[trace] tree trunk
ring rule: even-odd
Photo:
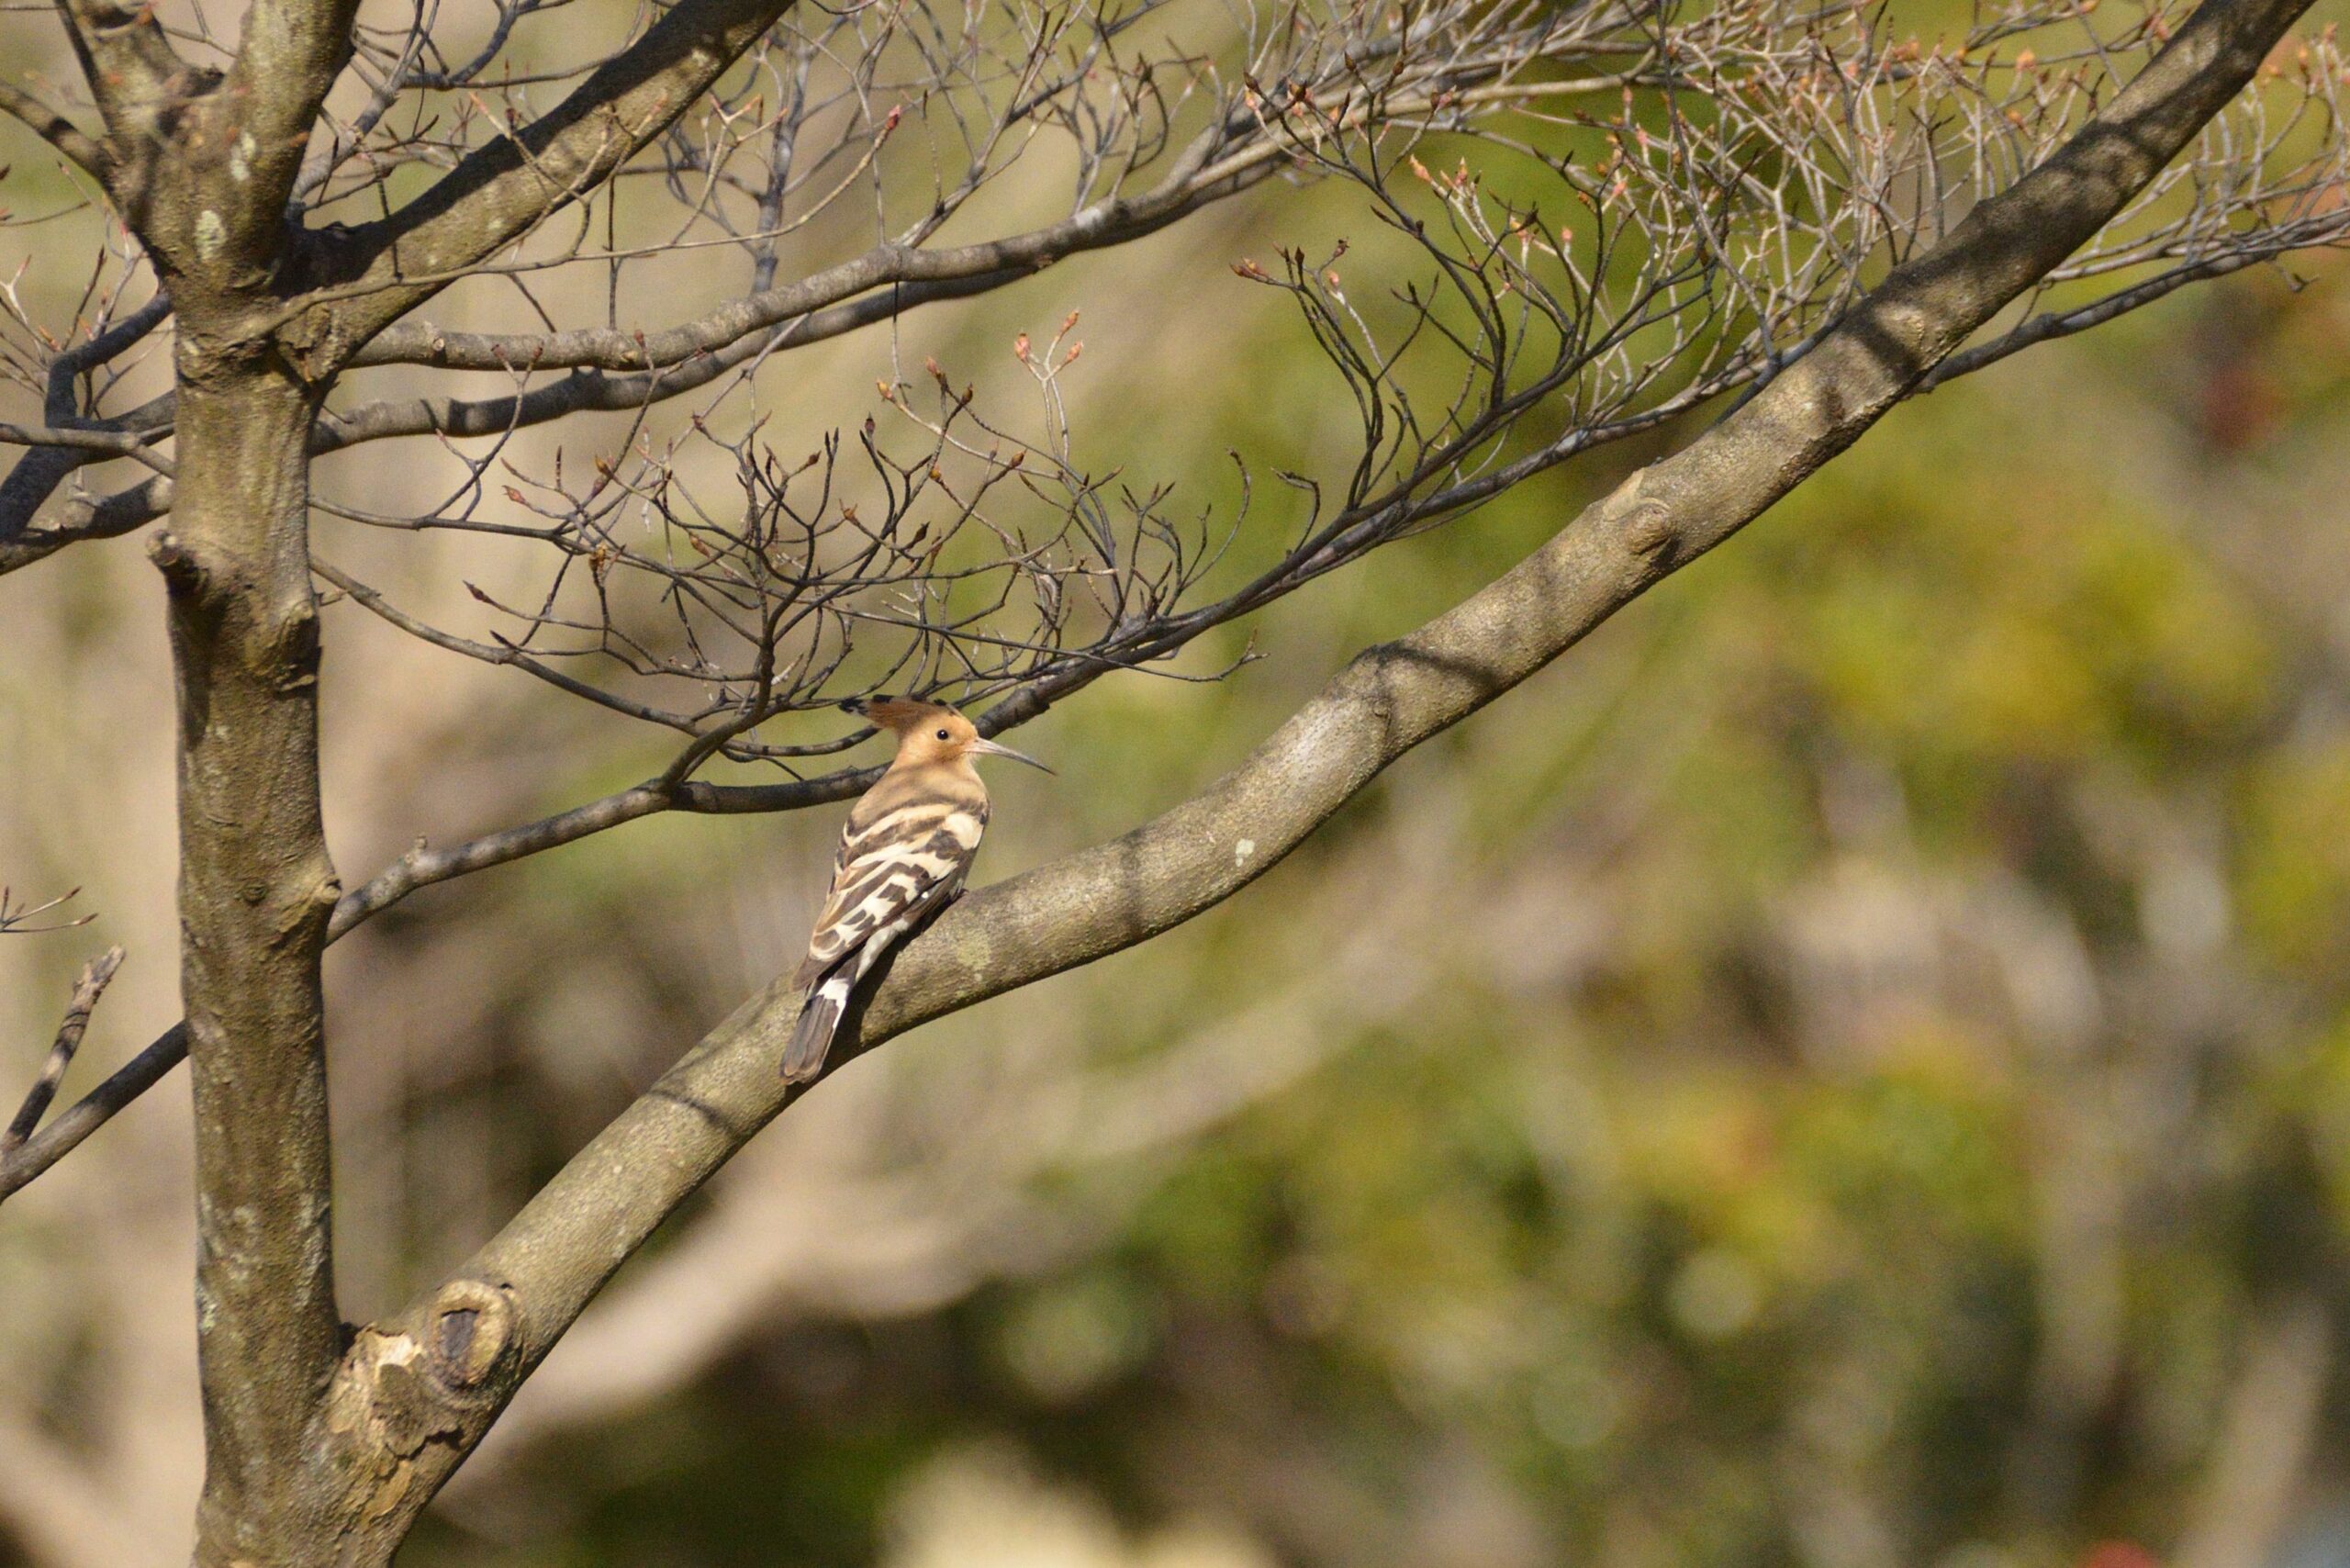
[[[308,435],[319,398],[269,352],[246,344],[216,352],[200,319],[184,325],[178,363],[177,490],[172,527],[151,547],[167,584],[177,689],[182,982],[192,1067],[198,1205],[197,1330],[207,1446],[195,1560],[201,1564],[316,1562],[319,1518],[302,1518],[302,1476],[313,1420],[341,1347],[333,1292],[329,1204],[330,1159],[320,958],[339,886],[325,846],[319,792],[317,699],[319,640],[308,556]]]

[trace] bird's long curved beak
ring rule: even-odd
[[[1033,767],[1057,777],[1056,771],[1034,757],[990,740],[982,738],[973,741],[970,749],[980,754],[1003,756]]]

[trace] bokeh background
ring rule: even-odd
[[[1798,495],[1497,706],[1413,755],[1262,883],[1151,946],[957,1015],[853,1065],[790,1111],[621,1273],[441,1502],[404,1560],[420,1568],[872,1564],[879,1568],[1665,1567],[2305,1568],[2350,1562],[2350,280],[2322,260],[2211,285],[1908,405]],[[389,1307],[463,1258],[596,1128],[800,948],[825,875],[838,808],[776,819],[659,819],[417,896],[331,952],[341,1283],[355,1319]],[[182,1561],[197,1480],[185,1088],[176,1076],[0,1213],[0,1562],[79,1567]],[[1082,310],[1086,358],[1063,377],[1080,461],[1216,493],[1234,446],[1270,465],[1343,450],[1349,413],[1277,299],[1227,270],[1278,240],[1318,248],[1362,219],[1341,194],[1279,189],[946,312],[803,351],[773,382],[774,410],[809,431],[861,419],[894,357],[1013,377],[1011,339]],[[129,949],[69,1093],[174,1018],[170,693],[158,582],[134,540],[81,546],[0,583],[0,880],[38,898],[80,885],[88,927],[0,941],[0,1082],[30,1079],[80,960],[113,941]],[[1113,678],[1020,734],[1061,777],[1003,770],[982,880],[1116,834],[1214,778],[1364,643],[1403,632],[1486,580],[1680,432],[1612,450],[1282,603],[1252,628],[1260,659],[1220,685]],[[503,825],[641,777],[661,753],[642,734],[521,678],[422,647],[344,604],[328,611],[328,825],[347,882],[406,847]],[[321,539],[428,609],[503,569],[441,539],[370,539],[322,519]],[[389,511],[430,490],[393,453],[329,461],[321,479]],[[70,224],[10,238],[71,317]],[[496,326],[487,301],[435,319]]]

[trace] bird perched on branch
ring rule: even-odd
[[[921,921],[959,894],[990,816],[989,797],[972,761],[977,756],[1002,756],[1052,772],[1036,759],[981,737],[969,721],[950,707],[910,699],[878,697],[841,705],[897,735],[898,750],[890,769],[853,807],[844,832],[830,892],[793,984],[803,994],[802,1010],[781,1064],[785,1082],[802,1082],[817,1076],[854,988],[892,945]]]

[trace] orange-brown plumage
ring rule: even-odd
[[[884,697],[851,708],[898,736],[897,756],[883,776],[853,807],[844,832],[830,891],[794,983],[803,993],[802,1010],[781,1066],[786,1081],[803,1081],[820,1073],[831,1039],[856,985],[894,942],[960,891],[989,818],[988,794],[973,763],[978,755],[1005,755],[1041,767],[1034,759],[980,737],[970,722],[948,707],[914,700]]]

